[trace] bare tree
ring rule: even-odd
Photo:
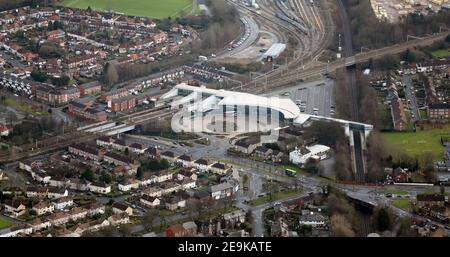
[[[331,216],[330,223],[331,221],[331,232],[332,236],[339,237],[354,237],[355,233],[352,228],[350,223],[345,216],[338,214],[334,214],[336,215]]]
[[[146,230],[148,230],[152,228],[156,217],[157,217],[157,211],[153,209],[151,209],[147,212],[146,212],[144,216],[143,215],[142,223]]]
[[[107,63],[104,68],[104,74],[103,78],[104,82],[108,88],[112,87],[114,84],[118,82],[119,78],[119,76],[116,68],[114,64],[108,63]]]

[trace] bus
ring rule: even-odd
[[[285,171],[286,175],[292,177],[296,177],[297,173],[297,171],[290,169],[286,169]]]

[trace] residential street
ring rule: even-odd
[[[408,104],[408,107],[412,114],[411,117],[412,121],[416,122],[420,120],[420,115],[419,108],[415,94],[414,87],[411,76],[404,76],[403,78],[403,82],[405,86],[405,96],[407,100]]]

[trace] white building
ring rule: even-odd
[[[140,188],[139,187],[139,181],[134,179],[130,179],[118,184],[118,188],[120,191],[127,192],[132,190]]]
[[[59,198],[53,201],[54,209],[59,210],[60,210],[64,209],[73,205],[73,199],[68,197],[62,197],[64,198]]]
[[[311,212],[305,215],[300,216],[299,220],[299,224],[302,225],[306,225],[311,226],[315,228],[318,228],[326,226],[327,218],[320,214]]]
[[[330,147],[323,145],[316,145],[308,147],[297,149],[289,153],[289,159],[293,164],[303,165],[304,164],[311,158],[318,160],[322,160],[326,159],[330,150]]]
[[[89,187],[90,191],[96,193],[103,194],[107,194],[111,192],[111,186],[101,182],[96,182],[98,183],[92,183]]]

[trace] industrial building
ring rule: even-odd
[[[286,44],[278,43],[274,43],[263,55],[263,59],[268,61],[272,61],[277,58],[284,52],[286,48]]]

